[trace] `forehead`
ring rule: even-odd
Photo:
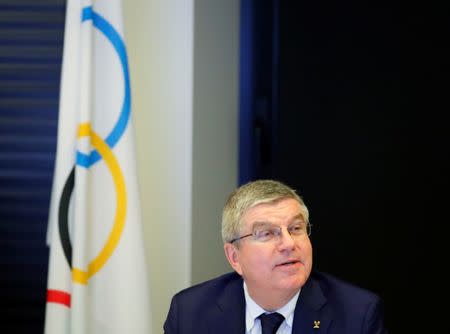
[[[255,206],[248,209],[244,214],[242,218],[242,223],[243,227],[247,226],[251,226],[257,222],[262,222],[275,223],[279,224],[286,223],[286,224],[291,223],[293,219],[299,218],[303,218],[304,211],[302,207],[298,201],[294,199],[290,198],[286,198],[275,202],[265,203],[259,204]]]

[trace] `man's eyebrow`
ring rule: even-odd
[[[292,218],[293,223],[294,222],[300,220],[301,222],[305,222],[304,218],[302,213],[298,213],[297,215]]]
[[[252,229],[253,229],[257,227],[268,226],[273,226],[274,224],[268,221],[255,221],[252,225]]]

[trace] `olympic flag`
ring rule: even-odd
[[[57,154],[49,218],[48,237],[50,249],[45,327],[45,334],[130,333],[150,333],[150,310],[147,272],[145,262],[135,161],[128,64],[123,34],[120,0],[99,0],[95,1],[67,0],[59,116]]]

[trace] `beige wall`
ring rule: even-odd
[[[143,220],[149,268],[153,330],[154,334],[162,332],[162,325],[167,313],[171,297],[182,288],[230,270],[224,258],[220,236],[220,212],[227,195],[237,184],[238,67],[239,0],[124,0],[125,35],[130,66],[132,93],[133,120],[135,128]]]
[[[196,283],[230,270],[224,256],[220,231],[221,211],[228,195],[236,186],[238,166],[237,156],[238,138],[238,73],[239,55],[238,51],[239,35],[239,0],[195,0],[194,42],[194,83],[193,138],[193,165],[192,178],[193,184],[192,237],[192,282]]]

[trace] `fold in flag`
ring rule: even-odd
[[[150,315],[148,282],[142,231],[134,151],[134,136],[131,118],[131,102],[128,64],[123,35],[120,0],[92,1],[68,0],[66,14],[56,161],[49,218],[48,239],[50,250],[45,327],[45,334],[150,333]]]

